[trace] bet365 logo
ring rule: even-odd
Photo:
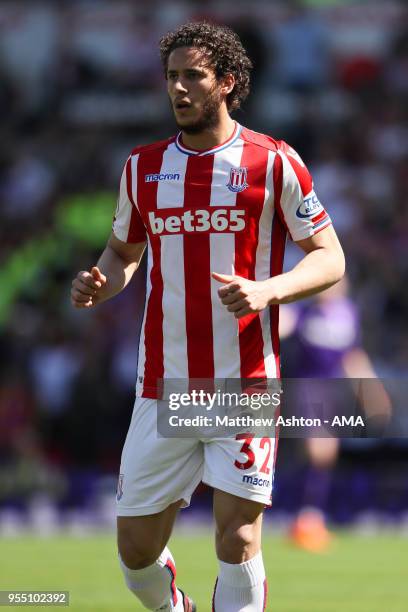
[[[166,235],[172,234],[203,233],[225,233],[242,231],[246,226],[245,217],[246,211],[241,209],[231,208],[212,207],[207,209],[191,209],[187,210],[181,209],[159,209],[153,212],[149,212],[148,217],[151,230],[153,234]],[[177,210],[181,213],[175,214]]]

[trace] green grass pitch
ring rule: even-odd
[[[268,612],[406,612],[408,608],[408,539],[397,534],[366,537],[339,533],[331,550],[325,554],[315,555],[294,549],[284,538],[274,535],[264,536],[264,558],[267,569],[269,588]],[[0,545],[0,590],[70,590],[70,608],[38,607],[42,609],[66,609],[71,611],[120,612],[143,611],[136,599],[126,590],[117,562],[114,534],[81,538],[64,536],[48,538],[23,537],[1,540]],[[211,612],[211,596],[216,573],[216,563],[213,551],[212,533],[208,532],[178,531],[172,538],[171,547],[177,563],[179,585],[195,599],[199,612]]]

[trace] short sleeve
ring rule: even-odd
[[[133,243],[144,242],[146,239],[146,229],[133,197],[128,191],[132,189],[133,181],[138,179],[132,175],[132,166],[137,167],[132,162],[132,155],[126,162],[121,178],[119,192],[115,214],[113,220],[112,229],[115,236],[120,240],[127,243]]]
[[[276,206],[281,217],[290,234],[292,240],[298,241],[312,236],[331,224],[331,219],[315,193],[312,178],[306,166],[296,151],[285,143],[282,142],[275,159],[275,176],[280,174],[281,188],[280,199],[276,201]]]

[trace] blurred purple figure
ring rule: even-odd
[[[377,378],[367,353],[361,347],[359,315],[356,307],[348,296],[349,285],[346,276],[337,285],[322,293],[308,303],[299,307],[288,306],[282,308],[280,332],[282,338],[291,336],[293,355],[289,347],[289,362],[285,370],[285,376],[300,378]],[[312,438],[305,438],[304,449],[308,463],[303,482],[303,495],[302,508],[291,527],[290,536],[296,545],[313,552],[321,552],[330,545],[331,535],[326,527],[325,514],[332,481],[333,468],[337,460],[340,446],[337,438]],[[380,381],[375,387],[376,402],[361,406],[368,416],[372,416],[369,412],[379,406],[381,411],[389,415],[390,406],[388,398]],[[373,389],[372,385],[365,387],[358,386],[357,399],[362,403],[360,395],[362,387],[372,395]]]

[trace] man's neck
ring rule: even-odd
[[[235,129],[235,121],[228,115],[226,119],[220,122],[214,127],[197,134],[187,134],[182,130],[182,140],[184,145],[190,148],[198,150],[207,150],[217,146],[227,141],[232,135]]]

